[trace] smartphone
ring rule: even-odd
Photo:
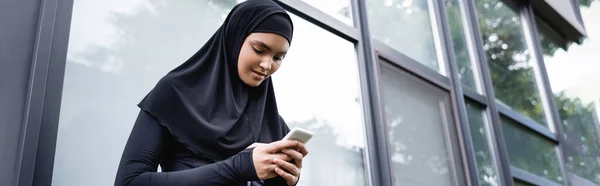
[[[313,134],[312,132],[301,128],[295,127],[282,139],[285,140],[297,140],[305,144],[312,138]]]

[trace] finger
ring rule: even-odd
[[[288,185],[292,185],[296,183],[297,182],[297,178],[294,176],[288,173],[281,169],[282,168],[277,167],[276,169],[275,167],[275,172],[280,176],[286,180],[286,184]]]
[[[283,152],[289,156],[294,159],[294,164],[295,162],[296,167],[301,168],[302,168],[302,162],[303,158],[302,154],[297,151],[289,149],[282,149],[282,153]]]
[[[293,164],[286,161],[281,160],[279,159],[275,159],[274,161],[277,166],[278,164],[279,168],[281,168],[285,170],[291,174],[295,176],[299,175],[300,173],[300,169]]]
[[[300,144],[300,142],[293,140],[281,140],[268,144],[268,146],[266,148],[267,152],[271,152],[271,153],[279,151],[282,149],[289,148],[294,148]]]
[[[268,173],[266,179],[274,178],[275,177],[279,175],[275,170],[275,169],[279,166],[275,164],[271,164],[269,165],[265,168],[265,172],[267,172]]]
[[[271,154],[273,155],[269,158],[275,158],[287,161],[293,160],[293,158],[288,155],[284,153],[277,153],[275,154]]]
[[[299,152],[295,150],[289,149],[282,149],[282,152],[294,159],[297,160],[302,159],[303,157],[303,155]]]
[[[306,144],[300,143],[299,143],[297,147],[297,151],[301,153],[304,156],[302,157],[306,157],[308,155],[308,151],[305,145]]]
[[[266,169],[268,173],[269,172],[275,171],[275,170],[278,166],[278,165],[274,163],[269,165],[268,165]]]

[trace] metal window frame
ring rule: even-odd
[[[485,102],[481,103],[486,106],[485,115],[489,125],[488,138],[491,142],[491,148],[493,157],[499,178],[500,185],[514,186],[513,180],[510,169],[510,164],[505,143],[500,117],[496,103],[495,96],[486,55],[483,49],[483,44],[482,35],[478,23],[477,9],[475,3],[476,0],[460,0],[459,2],[463,3],[464,10],[468,15],[466,17],[468,25],[464,27],[470,37],[467,41],[475,48],[471,52],[475,53],[475,59],[478,63],[474,67],[478,69],[479,73],[474,75],[483,83],[481,88],[485,98]]]
[[[471,66],[476,83],[476,90],[465,86],[462,88],[466,101],[477,106],[481,109],[483,115],[484,125],[488,147],[492,156],[492,165],[498,175],[500,185],[513,185],[512,177],[510,176],[510,172],[507,168],[507,156],[504,144],[503,136],[501,132],[501,125],[497,125],[499,116],[497,110],[493,101],[495,101],[493,89],[491,86],[491,81],[486,79],[490,77],[485,55],[482,49],[482,42],[478,22],[477,13],[474,0],[457,0],[461,12],[461,16],[465,38],[471,62]],[[474,176],[478,178],[477,171]]]
[[[432,69],[422,64],[416,60],[411,58],[387,45],[382,42],[372,38],[373,47],[377,56],[383,58],[397,66],[409,72],[446,91],[450,92],[452,89],[450,79],[446,77]]]
[[[385,120],[382,103],[379,75],[379,68],[374,50],[372,44],[371,36],[368,21],[366,3],[364,0],[351,0],[352,12],[355,27],[358,27],[360,34],[360,41],[356,46],[358,57],[359,74],[362,87],[361,92],[363,100],[363,108],[365,116],[365,133],[366,133],[369,167],[368,175],[371,179],[370,182],[371,186],[378,186],[380,185],[391,186],[393,182],[390,164],[390,161],[385,130]]]
[[[371,42],[367,19],[365,3],[360,0],[351,0],[350,4],[352,12],[353,25],[359,29],[351,28],[347,25],[311,6],[303,2],[294,0],[279,0],[278,3],[291,12],[314,24],[354,43],[356,48],[359,73],[360,84],[368,88],[361,88],[361,93],[363,112],[365,115],[365,123],[366,149],[367,153],[363,154],[366,166],[365,167],[368,185],[392,185],[391,170],[387,148],[387,140],[385,139],[384,118],[381,104],[379,88],[378,65],[374,63],[375,59],[374,53]]]
[[[486,98],[487,97],[478,93],[474,90],[468,87],[464,86],[463,87],[462,91],[463,89],[464,96],[474,101],[484,105],[487,106]]]
[[[380,56],[377,62],[380,68],[387,68],[400,76],[407,78],[431,90],[438,91],[446,96],[443,109],[441,117],[445,122],[440,126],[443,132],[442,133],[444,141],[444,145],[447,147],[446,152],[449,158],[449,163],[454,169],[450,171],[451,181],[452,185],[471,185],[470,179],[468,170],[465,167],[467,162],[465,161],[464,148],[460,137],[461,127],[459,123],[457,123],[458,118],[454,112],[454,106],[450,90],[446,90],[432,83],[428,80],[418,76],[408,70],[398,66],[393,62]],[[385,137],[387,138],[390,131],[388,123],[382,127],[385,129]],[[403,182],[393,182],[397,185]],[[389,145],[387,149],[391,149]]]
[[[545,179],[540,179],[540,177],[534,174],[519,168],[512,166],[510,168],[514,179],[530,184],[544,186],[561,186],[561,184]]]
[[[563,180],[563,184],[569,183],[569,176],[567,175],[566,164],[566,158],[564,154],[565,139],[561,136],[565,136],[561,126],[562,120],[558,110],[554,95],[551,88],[550,83],[543,56],[543,49],[539,38],[537,26],[533,9],[530,3],[521,8],[521,13],[524,18],[522,22],[526,30],[525,36],[529,46],[531,47],[534,52],[533,54],[535,77],[537,82],[536,84],[541,93],[541,97],[548,123],[549,129],[557,135],[556,140],[559,144],[555,146],[555,151],[558,157],[559,166]]]
[[[360,36],[359,30],[338,20],[310,5],[300,0],[275,0],[278,4],[288,11],[298,16],[311,23],[351,42],[356,44],[359,40]],[[356,18],[354,17],[351,19],[356,20]],[[350,4],[351,8],[353,6]]]
[[[476,172],[476,161],[473,154],[471,137],[469,132],[466,114],[466,108],[462,91],[455,88],[461,86],[454,60],[453,53],[447,52],[453,50],[449,37],[449,30],[444,8],[440,6],[441,2],[436,0],[432,1],[435,21],[433,27],[437,28],[436,33],[439,39],[436,48],[443,58],[438,60],[448,63],[440,66],[448,65],[446,73],[455,78],[454,83],[448,78],[384,44],[376,40],[371,39],[366,12],[366,3],[361,0],[352,0],[351,5],[353,9],[354,26],[359,28],[360,37],[356,42],[357,51],[359,56],[359,67],[361,79],[361,84],[367,87],[362,94],[367,102],[363,103],[364,111],[367,116],[366,129],[367,141],[372,150],[368,150],[369,154],[377,156],[368,158],[369,162],[374,162],[369,165],[369,176],[381,175],[371,180],[371,184],[376,185],[380,183],[391,186],[391,170],[389,162],[389,155],[387,151],[387,141],[384,135],[376,135],[385,133],[385,119],[381,102],[379,83],[378,57],[382,57],[405,69],[407,73],[412,73],[450,93],[453,113],[457,124],[456,135],[460,150],[459,149],[462,164],[456,163],[460,166],[467,167],[458,179],[464,178],[471,185],[478,182],[477,176],[472,176]],[[347,26],[326,14],[303,2],[290,0],[279,0],[280,4],[293,13],[339,36],[346,38],[351,34],[343,34],[340,28]],[[332,27],[327,26],[327,22],[336,24]],[[475,98],[481,99],[481,95],[476,94]],[[317,16],[322,20],[315,23]],[[380,170],[384,174],[378,174]]]
[[[439,55],[438,60],[440,63],[441,70],[444,70],[448,77],[443,75],[385,44],[375,39],[372,41],[377,54],[381,58],[409,74],[414,75],[418,78],[438,87],[442,90],[449,92],[451,108],[455,125],[451,130],[452,139],[456,139],[458,149],[455,149],[459,158],[460,163],[454,160],[454,165],[460,167],[461,171],[457,172],[453,179],[461,179],[457,181],[466,183],[468,185],[479,185],[477,173],[477,165],[473,149],[468,120],[466,113],[466,105],[454,55],[447,17],[442,1],[434,0],[429,2],[430,14],[433,18],[431,23],[435,33],[434,38],[438,39],[436,43],[436,51]],[[483,96],[479,95],[475,90],[469,90],[469,94],[475,99],[479,101],[483,100]]]
[[[532,119],[521,114],[516,111],[513,110],[508,106],[504,104],[497,100],[496,103],[498,110],[502,116],[509,118],[535,133],[539,134],[544,137],[551,142],[555,143],[559,143],[558,138],[556,134],[552,132],[545,126],[537,122]]]
[[[515,123],[523,126],[531,130],[534,135],[538,134],[543,136],[549,141],[556,143],[555,149],[560,168],[561,173],[565,183],[569,181],[565,173],[565,168],[562,150],[563,141],[560,137],[563,133],[559,126],[556,125],[556,121],[560,121],[558,114],[549,85],[548,77],[543,63],[541,49],[537,36],[533,13],[531,8],[531,4],[506,0],[500,0],[514,10],[521,18],[523,25],[522,32],[526,40],[528,49],[534,52],[533,57],[535,61],[534,70],[536,84],[548,123],[548,128],[544,127],[535,121],[513,110],[508,106],[495,99],[494,92],[485,54],[481,49],[483,44],[479,27],[476,21],[472,22],[472,27],[476,36],[477,43],[480,63],[479,68],[482,72],[486,97],[488,101],[488,110],[497,110],[497,112],[492,111],[492,123],[494,127],[495,141],[497,149],[502,171],[504,173],[502,185],[513,185],[512,178],[521,180],[527,183],[541,185],[559,185],[544,178],[511,166],[507,156],[507,150],[503,140],[502,129],[502,122],[498,120],[500,115],[509,119],[516,121]],[[466,1],[471,4],[470,8],[476,9],[474,2],[476,0]],[[476,15],[472,15],[471,18],[477,19]],[[472,13],[477,11],[470,11]]]
[[[57,3],[53,35],[53,45],[51,57],[47,71],[48,73],[45,96],[42,121],[41,126],[41,131],[38,137],[38,150],[36,156],[34,175],[32,179],[32,185],[47,185],[51,184],[52,180],[56,144],[62,97],[65,70],[70,30],[73,4],[73,0],[55,0]]]
[[[567,172],[567,173],[569,180],[568,185],[579,186],[599,186],[599,185],[585,178],[579,176],[573,173],[569,172]]]
[[[73,0],[45,0],[40,4],[35,43],[34,53],[32,53],[32,68],[30,73],[27,100],[25,104],[26,108],[24,112],[25,117],[22,124],[22,129],[21,142],[18,156],[16,169],[18,177],[16,183],[18,186],[39,185],[48,185],[51,183],[55,149],[56,136],[62,91],[68,41],[73,2]]]
[[[18,176],[17,181],[18,185],[31,185],[33,181],[33,173],[35,170],[35,159],[38,152],[39,135],[42,125],[42,120],[44,109],[48,77],[48,70],[52,56],[53,43],[53,32],[55,28],[55,18],[57,14],[58,1],[53,1],[44,1],[40,4],[39,13],[38,26],[36,34],[34,49],[32,54],[33,58],[30,74],[25,106],[26,113],[23,120],[23,129],[17,158],[18,166],[17,165]]]
[[[446,63],[446,69],[450,82],[452,88],[450,92],[452,108],[454,115],[459,146],[462,155],[462,159],[464,175],[461,176],[465,178],[466,185],[480,185],[477,164],[469,122],[466,105],[465,96],[462,83],[460,79],[452,38],[448,17],[443,0],[433,0],[433,5],[436,18],[437,29],[438,27],[437,33],[441,39],[440,44],[442,45],[441,50],[443,57],[442,63]],[[462,24],[464,21],[464,12],[460,18]],[[477,70],[473,70],[473,75],[477,74]],[[476,86],[481,83],[477,80],[476,80]],[[461,12],[466,11],[463,8]],[[472,51],[467,51],[471,54],[472,54]]]

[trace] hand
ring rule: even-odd
[[[286,180],[286,185],[295,185],[298,181],[301,171],[303,158],[308,154],[308,152],[304,144],[300,143],[295,150],[289,149],[282,149],[281,151],[288,156],[292,158],[293,161],[289,162],[281,159],[275,159],[274,162],[279,166],[275,168],[275,172],[280,176]]]
[[[297,148],[301,143],[297,141],[287,140],[283,141],[277,141],[272,143],[261,145],[260,144],[256,145],[252,153],[252,156],[255,170],[259,179],[264,180],[272,178],[278,176],[278,173],[274,171],[277,166],[274,162],[275,158],[276,159],[287,161],[293,160],[290,156],[281,152],[284,149],[292,148]]]

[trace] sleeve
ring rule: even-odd
[[[263,185],[261,186],[288,186],[285,180],[280,176],[278,176],[273,178],[265,180]]]
[[[211,164],[191,169],[171,172],[156,172],[159,164],[166,149],[166,142],[171,138],[170,134],[166,128],[158,123],[148,112],[141,111],[135,123],[124,150],[118,169],[114,186],[135,186],[142,185],[146,186],[165,185],[175,186],[228,185],[241,182],[258,180],[252,160],[252,149],[247,149],[225,160]]]

